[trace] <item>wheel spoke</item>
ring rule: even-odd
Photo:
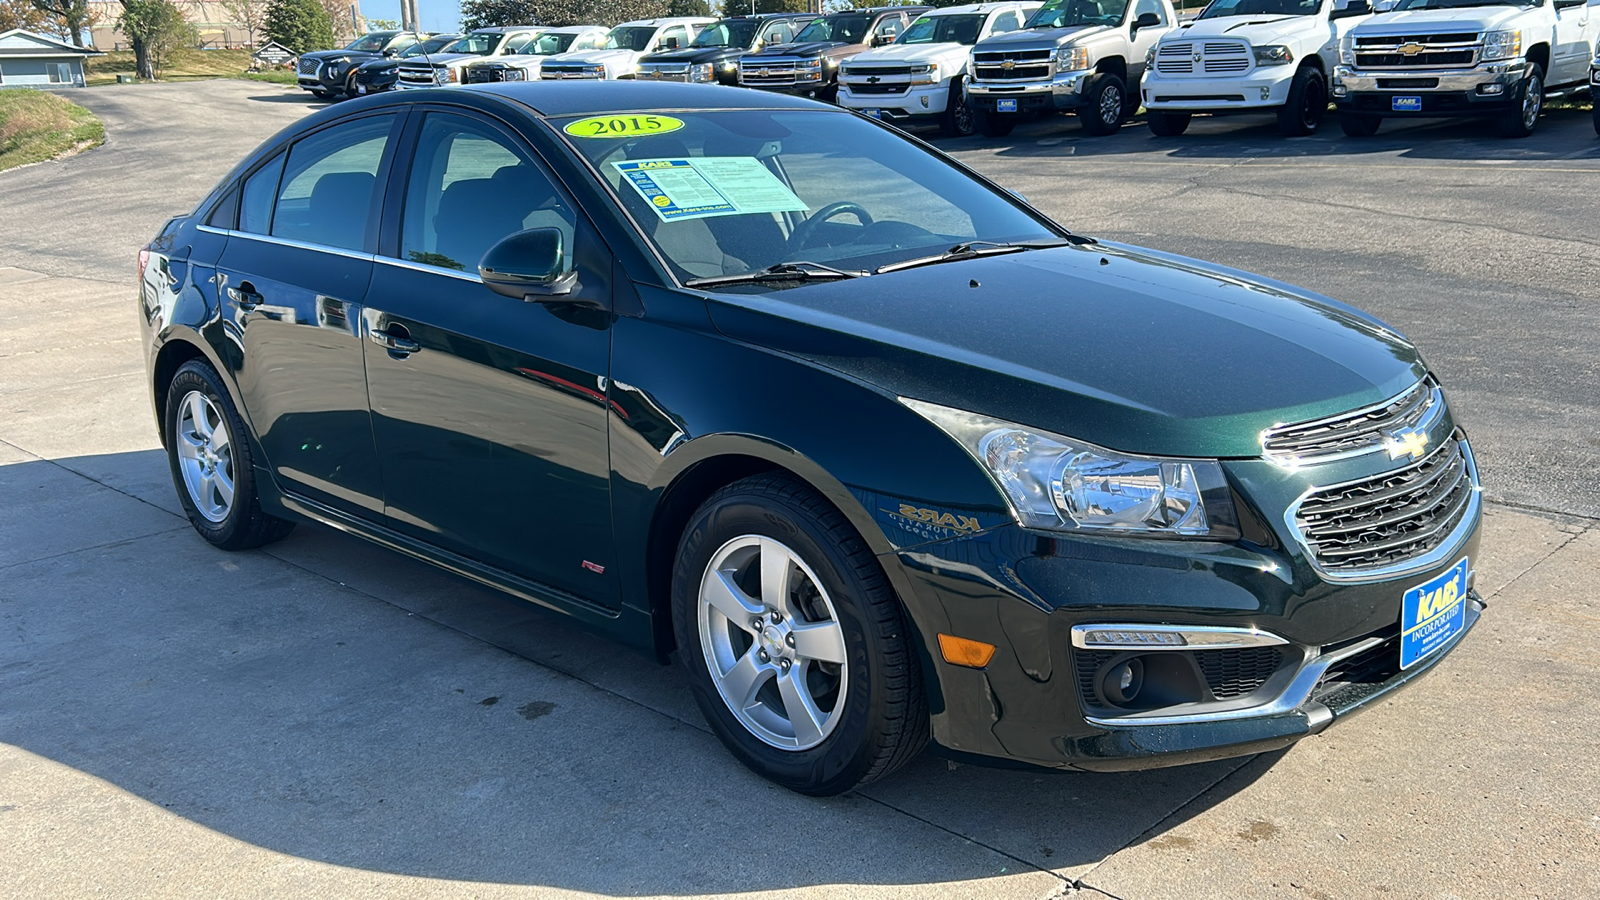
[[[199,498],[207,509],[213,509],[216,505],[216,478],[214,472],[202,472],[199,477]]]
[[[803,683],[805,666],[795,666],[778,675],[778,686],[785,710],[794,730],[797,741],[804,747],[822,739],[822,726],[827,717],[817,706],[806,690]]]
[[[181,458],[189,460],[198,460],[200,446],[204,443],[203,439],[189,432],[184,432],[180,430],[178,434],[175,449]]]
[[[802,623],[795,619],[792,626],[795,653],[801,657],[814,660],[838,664],[846,662],[844,640],[841,628],[837,622],[829,621],[818,623]]]
[[[218,427],[215,427],[211,434],[210,440],[212,452],[221,457],[226,455],[230,447],[230,441],[227,428],[221,427],[219,422]]]
[[[233,480],[219,468],[210,477],[216,493],[220,498],[222,508],[230,508],[232,504],[235,490]]]
[[[749,632],[751,619],[760,616],[764,610],[760,603],[747,595],[733,582],[731,573],[719,569],[714,571],[702,588],[702,600],[720,612],[736,625]]]
[[[202,395],[197,391],[191,393],[187,399],[187,408],[188,416],[192,422],[195,433],[202,438],[208,439],[212,436],[213,429],[208,416],[207,404]]]
[[[767,607],[778,611],[786,618],[795,618],[790,601],[791,572],[793,568],[792,559],[787,549],[777,542],[769,539],[762,539],[760,545],[761,602]]]
[[[753,705],[755,696],[762,686],[773,674],[773,670],[756,662],[754,646],[746,653],[721,677],[726,696],[734,699],[736,710],[743,710]]]

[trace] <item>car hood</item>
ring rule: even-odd
[[[862,65],[876,63],[923,63],[941,61],[957,56],[964,62],[971,48],[966,45],[954,42],[922,43],[907,45],[893,45],[871,49],[855,56],[851,60],[851,65]]]
[[[427,66],[431,64],[437,66],[482,58],[479,54],[452,53],[446,54],[440,54],[431,54],[426,57],[413,57],[405,61],[402,65],[413,66]]]
[[[711,62],[718,62],[748,53],[745,48],[733,47],[708,47],[706,48],[689,48],[653,53],[641,58],[640,63],[666,63],[697,64]]]
[[[1191,24],[1166,36],[1163,40],[1183,40],[1204,37],[1230,37],[1241,38],[1256,46],[1280,42],[1292,35],[1305,32],[1318,20],[1311,16],[1283,16],[1239,15],[1195,21]],[[1322,39],[1326,40],[1326,27],[1322,31]]]
[[[1358,25],[1353,31],[1362,35],[1415,34],[1420,27],[1435,31],[1464,32],[1493,30],[1499,25],[1522,14],[1523,8],[1508,6],[1489,6],[1448,9],[1426,9],[1381,13]]]
[[[336,59],[367,60],[377,57],[381,58],[381,54],[364,51],[338,50],[310,51],[300,55],[300,59],[308,59],[323,60]]]
[[[531,66],[537,67],[544,62],[557,58],[556,55],[547,54],[543,55],[535,54],[514,54],[495,57],[486,57],[479,61],[486,65],[501,65],[519,68]]]
[[[825,56],[832,50],[840,48],[861,46],[845,42],[817,41],[818,42],[795,43],[769,46],[758,52],[747,55],[743,58],[752,60],[770,57],[780,58]]]
[[[613,49],[611,50],[592,50],[578,51],[546,57],[546,62],[558,62],[562,64],[599,65],[615,66],[620,64],[630,66],[634,65],[641,55],[638,51],[623,49]]]
[[[728,336],[812,361],[898,394],[1057,432],[1125,452],[1222,458],[1260,456],[1259,432],[1275,424],[1312,419],[1381,401],[1411,386],[1425,371],[1413,345],[1375,319],[1339,302],[1238,271],[1140,248],[1104,243],[1001,255],[761,294],[716,294],[709,304],[714,325]]]
[[[1083,25],[1058,28],[1023,29],[991,37],[977,44],[974,51],[989,50],[1012,50],[1039,47],[1053,47],[1085,39],[1112,29],[1106,26]]]
[[[382,72],[388,70],[397,70],[402,60],[390,58],[380,57],[376,57],[363,63],[359,67],[360,71],[368,73],[373,73]]]

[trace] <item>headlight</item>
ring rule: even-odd
[[[1152,45],[1147,52],[1145,59],[1145,63],[1146,71],[1152,71],[1154,70],[1157,45]]]
[[[1295,57],[1289,47],[1282,45],[1268,45],[1255,47],[1254,52],[1256,66],[1276,66],[1287,65],[1293,62]]]
[[[987,470],[1006,498],[1018,522],[1027,527],[1052,530],[1225,539],[1237,537],[1237,521],[1221,465],[1214,460],[1147,457],[1118,453],[1089,443],[926,402],[901,397],[901,402],[949,434]]]
[[[442,70],[438,75],[438,79],[441,84],[446,83],[456,83],[459,79],[459,71],[452,67]]]
[[[797,81],[822,81],[823,60],[819,58],[800,63],[797,67],[796,77]]]
[[[583,73],[586,77],[590,77],[602,79],[606,79],[606,67],[603,65],[593,65],[584,67]]]
[[[519,69],[508,69],[503,72],[503,81],[510,82],[518,82],[526,80],[527,73],[523,70]]]
[[[708,63],[689,66],[688,73],[688,80],[692,82],[709,82],[714,80],[714,68],[712,64]]]
[[[1339,56],[1341,63],[1347,66],[1355,66],[1354,34],[1347,32],[1345,36],[1341,39],[1339,51]]]
[[[940,81],[940,67],[936,64],[925,64],[910,66],[910,83],[923,85],[936,84]]]
[[[1082,47],[1062,47],[1057,50],[1056,57],[1056,71],[1063,72],[1085,70],[1090,68],[1090,54],[1088,48]]]
[[[1488,61],[1516,58],[1521,54],[1521,34],[1519,30],[1512,30],[1485,33],[1484,41],[1483,60]]]

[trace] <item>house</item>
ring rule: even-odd
[[[27,86],[85,86],[84,61],[87,57],[104,55],[95,51],[83,49],[53,38],[17,29],[0,32],[0,87]]]

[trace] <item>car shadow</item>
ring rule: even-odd
[[[309,92],[297,89],[292,92],[287,92],[269,95],[253,95],[245,98],[249,101],[280,104],[298,104],[320,108],[333,105],[340,101],[317,98]]]
[[[0,580],[0,610],[11,625],[0,634],[0,740],[125,790],[174,817],[248,844],[308,860],[371,871],[448,879],[533,885],[625,896],[763,891],[822,885],[921,885],[1083,867],[1175,827],[1247,787],[1282,755],[1116,775],[959,767],[927,753],[896,776],[843,797],[817,800],[781,790],[746,772],[711,736],[676,673],[585,630],[563,617],[322,526],[302,524],[288,539],[258,551],[223,553],[206,544],[174,513],[164,454],[150,451],[0,465],[0,502],[17,534],[29,531]]]

